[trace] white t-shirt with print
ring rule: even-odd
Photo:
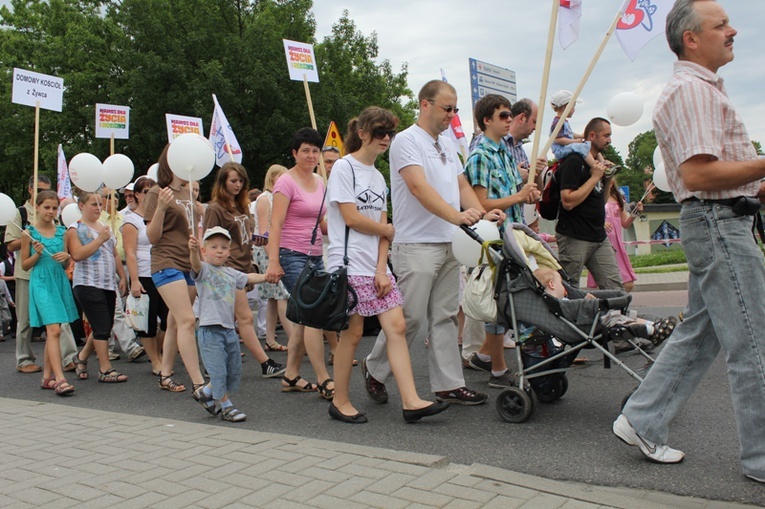
[[[383,175],[373,166],[363,164],[349,154],[334,164],[328,183],[327,199],[328,205],[328,235],[330,243],[327,252],[327,270],[334,270],[342,266],[345,243],[345,222],[340,211],[339,203],[354,203],[359,213],[379,223],[382,214],[387,210],[387,187]],[[348,241],[349,275],[374,276],[376,272],[379,246],[379,236],[367,234],[351,229]]]
[[[424,130],[415,124],[395,136],[390,148],[390,159],[391,195],[393,210],[393,223],[396,231],[394,243],[438,243],[451,242],[455,226],[428,211],[410,191],[399,172],[408,166],[417,165],[424,168],[426,180],[443,199],[456,210],[460,209],[458,176],[464,172],[455,144],[445,136],[439,134],[438,143],[442,152],[437,151],[436,141]]]

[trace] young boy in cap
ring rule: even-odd
[[[204,233],[201,254],[205,261],[200,260],[199,242],[193,234],[189,237],[190,260],[199,300],[199,330],[198,339],[200,356],[210,377],[210,382],[202,388],[202,396],[201,400],[208,412],[214,415],[220,413],[224,421],[241,422],[246,419],[246,414],[235,408],[228,395],[238,390],[241,377],[241,353],[239,339],[235,329],[235,317],[234,306],[236,289],[242,289],[248,284],[257,284],[265,281],[264,275],[255,273],[246,274],[224,265],[230,254],[231,237],[228,231],[219,226],[207,229]]]
[[[572,107],[559,132],[551,148],[556,160],[561,161],[570,154],[577,153],[583,157],[590,168],[594,167],[597,162],[602,162],[602,156],[600,161],[596,161],[590,152],[591,146],[589,141],[585,141],[583,134],[578,133],[574,133],[567,119],[572,117],[575,111],[575,107]],[[566,107],[571,101],[573,96],[572,92],[565,90],[559,90],[551,96],[551,105],[556,114],[551,124],[550,133],[552,133],[560,119]],[[575,102],[580,103],[579,98]]]

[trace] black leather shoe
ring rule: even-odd
[[[437,401],[423,408],[414,410],[403,410],[403,417],[407,423],[413,423],[418,421],[424,417],[435,415],[444,411],[450,406],[450,403],[442,401]]]
[[[358,413],[352,416],[349,416],[342,413],[340,411],[334,404],[335,403],[330,403],[328,411],[329,414],[332,418],[342,422],[354,424],[364,423],[369,422],[367,418],[363,413]]]

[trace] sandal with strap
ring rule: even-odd
[[[55,376],[50,376],[52,377],[43,378],[41,382],[41,389],[52,390],[56,389],[55,388],[56,380],[55,381]]]
[[[294,379],[290,379],[286,376],[282,376],[282,380],[288,384],[286,386],[282,384],[282,392],[314,392],[318,389],[313,383],[306,381],[306,384],[302,386],[297,385],[300,380],[302,380],[302,377],[298,375]]]
[[[83,361],[81,360],[78,352],[75,357],[73,361],[75,365],[75,374],[79,380],[86,380],[90,377],[87,371],[87,360]],[[84,366],[81,370],[80,366]]]
[[[664,318],[654,324],[654,333],[648,338],[654,346],[658,346],[666,340],[672,333],[677,323],[677,318],[670,316],[671,317]]]
[[[206,394],[203,390],[206,385],[204,384],[192,385],[193,390],[192,395],[193,399],[201,405],[209,413],[214,416],[221,412],[221,408],[218,408],[212,395],[213,394]]]
[[[246,414],[245,414],[233,406],[230,406],[222,410],[221,415],[222,419],[226,421],[233,422],[242,422],[246,420]]]
[[[111,369],[106,372],[99,372],[98,381],[102,383],[122,383],[127,381],[128,379],[127,375],[122,374],[113,369]]]
[[[333,388],[328,388],[327,385],[334,382],[332,378],[328,378],[318,386],[318,390],[319,394],[323,399],[331,401],[334,397],[334,393],[335,389]]]
[[[175,379],[172,375],[165,376],[160,373],[158,375],[159,379],[158,383],[160,388],[172,392],[182,392],[186,390],[186,387]]]
[[[64,379],[57,382],[54,386],[55,394],[61,396],[69,395],[75,391],[75,388]]]
[[[265,342],[264,344],[266,352],[267,351],[272,351],[285,352],[289,350],[286,346],[274,341],[273,343]]]

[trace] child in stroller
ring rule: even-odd
[[[540,401],[554,401],[565,393],[568,385],[565,374],[579,350],[593,347],[603,353],[605,366],[615,363],[639,382],[643,379],[610,352],[608,343],[615,338],[625,339],[651,363],[652,358],[631,340],[640,337],[647,338],[657,345],[671,334],[676,322],[673,317],[653,322],[638,319],[625,314],[632,297],[622,290],[599,290],[590,295],[564,282],[564,273],[553,251],[532,231],[524,225],[516,224],[506,230],[495,282],[495,294],[498,308],[497,319],[500,324],[515,329],[522,347],[517,350],[518,368],[517,385],[505,390],[497,399],[497,409],[501,417],[510,422],[524,422],[533,411],[534,401],[527,387],[531,388]]]

